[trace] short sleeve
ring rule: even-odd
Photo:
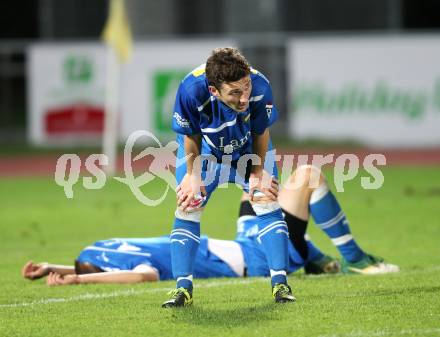
[[[159,274],[159,273],[157,269],[148,264],[140,264],[136,266],[132,269],[132,270],[136,272],[145,273],[153,271],[157,273],[158,276]]]
[[[180,85],[177,92],[174,109],[172,121],[172,129],[177,133],[181,134],[190,135],[197,134],[201,132],[199,122],[200,124],[200,116],[196,105],[193,100],[188,93],[183,84]]]
[[[278,114],[277,110],[273,103],[273,97],[271,88],[268,83],[265,90],[263,94],[252,97],[250,98],[254,100],[252,107],[251,114],[251,129],[252,133],[261,134],[277,120]]]

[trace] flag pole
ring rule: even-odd
[[[108,164],[105,169],[107,174],[112,176],[116,174],[117,157],[118,135],[119,107],[120,97],[119,85],[120,77],[120,65],[115,52],[111,47],[107,47],[107,59],[106,72],[107,76],[106,80],[105,101],[105,112],[103,136],[103,152],[108,158]]]
[[[132,52],[132,38],[130,26],[124,0],[109,0],[109,12],[102,36],[103,40],[107,43],[107,59],[105,101],[105,107],[104,126],[102,143],[103,152],[108,158],[108,164],[106,168],[106,173],[113,176],[116,172],[118,136],[118,127],[120,120],[119,116],[120,104],[120,83],[121,63],[129,60]]]

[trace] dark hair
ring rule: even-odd
[[[229,47],[224,48],[217,48],[213,50],[211,56],[207,59],[205,71],[208,83],[220,90],[222,83],[227,82],[235,82],[250,74],[250,65],[243,55],[235,48]]]
[[[94,273],[103,272],[103,270],[97,267],[90,263],[86,262],[81,262],[77,260],[76,259],[74,264],[75,266],[75,273],[78,274],[85,274]]]

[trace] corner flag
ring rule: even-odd
[[[108,44],[107,74],[105,112],[103,139],[103,154],[107,156],[108,160],[108,164],[105,168],[108,174],[114,175],[116,171],[117,155],[119,110],[120,92],[119,84],[120,80],[121,63],[129,60],[132,52],[132,36],[124,0],[110,0],[110,5],[108,18],[103,31],[102,38]]]
[[[103,40],[114,49],[118,57],[120,62],[126,61],[130,58],[132,51],[132,36],[127,14],[124,0],[110,0],[110,5],[109,14],[102,35]]]

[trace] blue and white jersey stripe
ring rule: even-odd
[[[158,271],[160,280],[168,280],[173,279],[171,264],[171,241],[174,235],[180,239],[197,240],[200,242],[196,257],[194,264],[194,277],[198,278],[219,277],[234,277],[238,276],[227,263],[208,250],[208,238],[205,236],[198,237],[184,232],[174,233],[172,237],[167,236],[151,238],[118,238],[98,241],[91,245],[83,249],[77,259],[80,262],[87,262],[106,271],[129,270],[134,270],[141,265],[149,265]]]
[[[169,237],[165,236],[161,237],[144,239],[140,238],[118,238],[98,241],[82,250],[77,260],[81,262],[88,262],[103,270],[132,270],[141,265],[149,265],[158,271],[160,279],[164,280],[172,278],[171,266],[170,245]]]

